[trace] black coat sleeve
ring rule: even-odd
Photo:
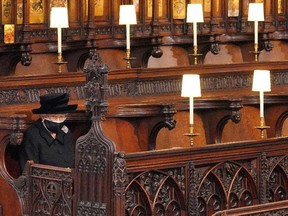
[[[36,127],[30,127],[32,128],[28,128],[26,132],[24,133],[21,150],[20,155],[20,162],[22,171],[27,161],[28,160],[32,160],[36,163],[39,163],[39,151],[37,143],[39,131]]]

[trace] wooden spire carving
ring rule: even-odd
[[[117,193],[119,197],[119,191],[114,191],[115,183],[113,183],[113,179],[117,179],[117,188],[121,190],[124,187],[119,186],[119,182],[126,182],[119,179],[125,177],[125,162],[122,155],[115,153],[115,144],[105,136],[101,127],[101,121],[105,119],[105,115],[107,111],[107,93],[108,89],[107,78],[109,69],[106,64],[102,64],[101,59],[96,49],[90,49],[90,57],[84,71],[86,75],[86,83],[85,87],[86,91],[86,104],[87,110],[92,112],[92,124],[88,133],[78,139],[76,143],[75,160],[75,181],[74,185],[75,191],[74,215],[82,216],[91,215],[101,215],[114,216],[114,197],[113,193]],[[113,176],[113,171],[115,169],[121,172],[117,177]],[[120,193],[122,198],[124,197],[124,193]],[[117,168],[118,165],[122,167]]]

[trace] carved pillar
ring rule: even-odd
[[[114,216],[114,199],[113,193],[114,189],[113,178],[113,171],[115,160],[115,144],[103,134],[101,123],[107,111],[107,94],[108,86],[107,81],[108,67],[102,63],[100,58],[96,50],[91,50],[89,62],[84,70],[86,77],[86,83],[85,87],[86,91],[86,106],[88,110],[92,112],[92,124],[89,132],[86,135],[79,137],[76,143],[75,162],[75,185],[74,215],[80,216],[93,215]],[[118,216],[125,215],[119,212]]]
[[[264,50],[268,52],[272,50],[273,48],[273,44],[271,43],[271,39],[273,39],[273,35],[272,32],[276,31],[275,20],[279,20],[275,17],[277,17],[277,7],[275,7],[275,5],[277,2],[277,1],[275,2],[271,0],[265,0],[264,3],[264,17],[265,19],[263,23],[263,46]]]
[[[95,15],[94,13],[95,9],[95,0],[88,0],[88,24],[87,29],[88,27],[87,38],[88,40],[92,40],[94,39],[95,31],[95,26],[94,22],[95,18],[94,19]]]
[[[211,17],[210,21],[211,27],[211,33],[213,34],[217,33],[218,35],[219,33],[220,22],[223,21],[223,18],[221,14],[221,1],[217,0],[212,0],[211,3]]]
[[[163,52],[158,45],[159,44],[162,43],[162,37],[159,36],[160,29],[159,20],[159,1],[157,0],[153,0],[152,7],[152,21],[151,26],[152,24],[152,36],[153,36],[152,40],[152,44],[157,44],[156,46],[153,46],[153,48],[151,52],[151,55],[155,58],[159,58],[162,56]]]
[[[22,42],[27,43],[31,42],[30,41],[31,31],[29,26],[30,16],[30,1],[28,0],[24,0],[23,3],[23,16],[22,33]]]
[[[194,163],[191,160],[189,163],[189,187],[188,204],[188,216],[197,216],[200,215],[196,212],[198,212],[198,204],[197,191],[198,189],[196,185],[196,171]]]
[[[273,26],[272,22],[274,21],[273,12],[273,8],[275,7],[272,7],[274,3],[274,1],[270,0],[265,0],[264,3],[264,14],[265,18],[264,23],[264,27],[265,31],[270,31],[275,30],[275,26]],[[278,10],[274,11],[275,12]]]
[[[222,16],[221,14],[221,10],[219,10],[221,1],[217,0],[212,0],[211,3],[211,7],[210,18],[211,16],[210,23],[211,27],[210,28],[211,33],[210,40],[211,44],[210,46],[210,50],[213,54],[217,55],[220,51],[219,40],[219,36],[223,31],[224,29],[222,28],[221,30],[221,22],[223,22],[224,21]],[[223,10],[223,7],[222,8]]]
[[[240,9],[242,13],[240,14],[242,15],[241,18],[241,32],[250,32],[246,29],[248,29],[248,27],[252,29],[250,30],[253,31],[253,23],[251,22],[248,23],[248,12],[249,4],[249,0],[243,0],[241,1],[240,2]]]
[[[20,56],[21,64],[25,66],[29,66],[31,64],[32,60],[30,53],[32,51],[31,44],[31,39],[30,41],[31,36],[31,32],[29,24],[30,22],[30,1],[28,0],[24,0],[23,3],[23,20],[21,36],[21,41],[22,43],[20,47],[21,57]]]
[[[114,192],[115,200],[114,207],[115,205],[114,211],[114,215],[117,216],[124,216],[125,214],[125,191],[126,185],[128,181],[127,177],[126,162],[124,158],[124,153],[119,153],[115,155],[115,157],[113,169],[113,174]]]
[[[267,191],[268,173],[267,157],[266,153],[262,153],[260,157],[260,170],[259,175],[260,173],[259,180],[259,201],[261,204],[266,203],[268,202],[267,197]]]
[[[159,34],[159,23],[158,19],[159,13],[159,4],[158,0],[153,0],[152,7],[152,35],[154,36],[158,36]]]

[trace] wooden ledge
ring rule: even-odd
[[[163,114],[172,114],[172,115],[176,113],[176,111],[173,105],[167,104],[126,104],[128,105],[124,105],[116,106],[112,112],[109,112],[109,115],[106,117],[143,117],[160,116]]]

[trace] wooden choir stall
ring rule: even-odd
[[[270,132],[265,132],[265,138],[261,139],[259,130],[253,127],[246,129],[253,132],[254,139],[247,139],[245,128],[259,123],[258,111],[259,99],[255,95],[248,96],[249,89],[238,89],[231,95],[219,98],[207,96],[195,101],[195,114],[198,124],[195,128],[199,134],[194,141],[194,145],[190,146],[189,137],[184,136],[185,131],[189,129],[187,121],[189,113],[188,101],[173,93],[166,96],[164,100],[156,102],[152,96],[147,103],[121,103],[116,99],[109,102],[108,97],[120,78],[112,73],[108,83],[108,66],[102,62],[96,50],[90,52],[90,62],[82,73],[73,78],[75,85],[83,85],[86,108],[70,115],[67,123],[71,128],[75,137],[75,168],[63,168],[37,164],[30,160],[21,174],[17,160],[17,148],[21,143],[23,132],[31,122],[27,122],[27,114],[2,114],[0,119],[1,135],[0,184],[0,200],[1,208],[0,215],[68,215],[113,215],[117,216],[126,215],[256,215],[262,213],[282,215],[287,213],[288,173],[287,169],[288,149],[284,126],[287,115],[287,95],[266,95],[266,124],[270,126]],[[270,65],[273,77],[277,77],[282,71],[280,64]],[[205,68],[206,78],[203,74],[203,82],[213,78],[213,74],[207,75],[208,68]],[[143,78],[138,71],[138,82],[148,80],[146,71]],[[154,76],[153,82],[162,82],[165,72],[160,77]],[[175,82],[181,82],[181,75],[173,78]],[[194,68],[182,68],[181,74],[193,69]],[[241,71],[250,71],[252,67],[248,66]],[[239,76],[237,71],[228,76]],[[221,68],[216,72],[225,75]],[[226,88],[214,93],[226,92]],[[251,73],[246,73],[249,78],[251,84]],[[172,78],[167,71],[167,77]]]
[[[32,0],[24,1],[0,0],[1,13],[0,46],[0,216],[165,216],[288,215],[288,60],[288,1],[284,0],[119,0]],[[24,170],[20,169],[19,154],[25,130],[38,118],[30,112],[39,104],[40,96],[47,93],[65,93],[69,94],[70,102],[78,105],[78,110],[68,115],[65,123],[73,134],[75,158],[75,168],[65,168],[50,166],[28,161]],[[200,76],[201,96],[181,97],[183,75],[196,75]],[[271,91],[252,89],[255,69],[269,71]],[[54,27],[51,20],[52,8],[60,8],[67,12],[68,25]],[[120,22],[120,5],[134,5],[136,19],[131,23]],[[249,20],[249,3],[262,3],[264,20]],[[194,22],[188,19],[188,7],[189,3],[201,3],[202,19]],[[193,124],[189,121],[193,103]]]

